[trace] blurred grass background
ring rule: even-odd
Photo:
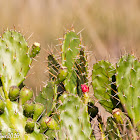
[[[120,55],[125,52],[134,52],[139,58],[140,46],[140,4],[139,0],[89,0],[0,0],[0,32],[7,28],[14,28],[21,31],[26,36],[24,37],[28,40],[29,46],[36,41],[40,42],[42,49],[37,61],[33,62],[33,67],[28,74],[35,72],[35,74],[29,76],[26,81],[27,85],[31,87],[35,90],[37,86],[38,91],[41,85],[44,85],[42,81],[46,81],[47,77],[47,73],[43,73],[46,69],[47,63],[43,62],[47,59],[44,58],[47,57],[47,51],[48,45],[52,47],[59,43],[55,40],[59,37],[62,37],[66,29],[69,29],[73,23],[76,33],[84,29],[82,32],[83,41],[84,45],[86,45],[88,49],[92,51],[91,63],[95,63],[96,59],[98,60],[102,59],[106,59],[112,62],[116,62]]]

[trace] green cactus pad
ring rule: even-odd
[[[134,124],[136,125],[140,120],[140,112],[138,111],[140,106],[140,71],[140,62],[132,55],[124,55],[119,61],[117,64],[116,73],[116,83],[118,91],[118,96],[120,100],[127,112],[129,117],[132,119]]]
[[[33,91],[26,87],[23,87],[23,82],[27,73],[30,68],[30,65],[32,61],[29,54],[29,48],[23,36],[19,33],[13,30],[9,31],[8,30],[2,34],[2,37],[0,37],[0,54],[1,52],[0,59],[0,78],[1,76],[0,85],[4,87],[0,87],[0,139],[2,134],[6,139],[16,140],[14,139],[25,140],[32,140],[30,139],[39,140],[43,140],[45,139],[45,135],[39,133],[39,128],[37,128],[37,122],[31,123],[30,121],[27,121],[27,119],[28,118],[23,115],[25,111],[25,106],[26,106],[26,113],[30,113],[27,111],[34,111],[34,108],[29,108],[29,106],[23,105],[25,102],[31,99],[33,95]],[[18,86],[22,88],[19,94],[19,90]],[[27,133],[32,133],[30,134],[26,134],[29,129],[31,131]],[[16,100],[18,97],[20,93],[20,99]],[[32,127],[31,130],[28,126]],[[2,80],[2,85],[1,83]],[[34,125],[29,125],[32,124]]]
[[[107,62],[102,60],[97,63],[93,65],[92,78],[92,84],[94,92],[94,96],[99,100],[99,102],[107,111],[112,112],[113,107],[114,107],[111,98],[112,100],[112,96],[111,94],[112,90],[111,86],[112,82],[112,77],[115,73],[115,69],[114,68],[111,64],[112,63]]]
[[[82,140],[86,140],[90,138],[91,132],[91,128],[89,120],[89,118],[86,105],[84,104],[83,103],[78,96],[73,95],[69,95],[69,96],[65,98],[65,99],[62,103],[62,107],[61,105],[59,109],[60,113],[60,130],[59,135],[60,139],[67,139],[78,140],[76,139]]]
[[[3,33],[1,38],[0,39],[0,53],[1,51],[0,60],[0,74],[3,87],[5,93],[5,97],[8,98],[9,87],[15,85],[19,86],[25,79],[25,77],[30,67],[30,65],[32,61],[29,55],[29,48],[27,43],[24,38],[20,33],[13,30],[9,31],[8,29],[7,31]]]
[[[70,31],[65,34],[63,43],[62,48],[62,66],[67,67],[68,71],[68,75],[66,80],[64,81],[64,85],[67,91],[71,93],[75,93],[76,95],[77,91],[77,78],[75,66],[75,62],[80,52],[80,40],[76,33],[72,31]]]
[[[36,121],[37,121],[37,120],[42,113],[43,113],[44,109],[44,105],[40,103],[36,103],[34,106],[34,111],[33,120]]]

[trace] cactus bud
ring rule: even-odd
[[[82,92],[86,93],[84,92],[89,92],[89,87],[87,85],[83,84],[81,84],[81,85]]]
[[[26,102],[26,101],[31,99],[33,95],[33,90],[28,88],[29,87],[23,87],[20,92],[20,101],[22,105]]]
[[[40,43],[35,42],[32,47],[32,51],[31,52],[30,57],[34,57],[33,58],[40,52]]]
[[[59,128],[58,124],[57,123],[54,119],[50,117],[45,116],[41,119],[40,124],[40,128],[41,132],[43,132],[48,128],[52,130],[58,130]]]
[[[42,133],[47,129],[46,118],[45,116],[41,118],[40,123],[40,132]]]
[[[4,113],[4,110],[5,106],[4,102],[0,99],[0,115]]]
[[[27,133],[32,133],[34,131],[35,123],[31,118],[29,118],[26,123],[25,130]]]
[[[124,124],[124,119],[125,121],[126,117],[123,113],[119,108],[115,108],[112,112],[113,116],[118,124]]]
[[[58,72],[58,77],[57,75],[58,81],[55,83],[58,83],[63,82],[66,78],[68,74],[68,72],[67,67],[61,67]]]
[[[37,120],[44,110],[44,105],[40,103],[36,103],[34,106],[34,111],[33,120],[36,121],[37,121]]]
[[[59,128],[59,127],[57,123],[53,118],[49,117],[45,119],[47,120],[45,121],[47,125],[48,128],[54,130],[58,130]]]
[[[20,90],[17,86],[11,86],[9,90],[9,98],[11,101],[15,101],[19,96]]]
[[[27,118],[28,117],[32,118],[34,110],[34,104],[30,101],[28,100],[24,105],[24,114]]]

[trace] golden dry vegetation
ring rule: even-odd
[[[107,59],[114,63],[120,57],[121,53],[128,52],[134,52],[136,56],[140,56],[139,54],[140,50],[139,45],[140,47],[140,4],[139,0],[75,0],[0,0],[0,32],[7,28],[14,28],[21,31],[24,34],[30,45],[34,42],[37,41],[41,43],[42,49],[37,61],[33,63],[34,66],[30,72],[30,74],[36,72],[27,78],[26,83],[35,90],[36,86],[39,90],[39,85],[43,85],[43,81],[47,80],[47,73],[44,73],[47,65],[45,57],[47,57],[47,53],[48,45],[53,48],[58,43],[56,39],[59,37],[62,37],[66,29],[70,28],[73,23],[76,32],[80,32],[83,28],[82,34],[83,40],[83,44],[87,46],[87,48],[93,52],[92,59],[91,63],[95,63],[96,59]]]

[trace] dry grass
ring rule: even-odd
[[[45,67],[47,64],[43,62],[48,54],[43,50],[48,48],[48,45],[53,46],[58,43],[55,39],[62,36],[65,30],[73,24],[75,28],[76,32],[78,32],[84,28],[84,30],[82,33],[83,38],[83,42],[89,47],[89,50],[92,50],[94,55],[92,60],[94,60],[95,54],[97,59],[108,59],[113,62],[116,62],[116,60],[121,54],[121,53],[134,51],[138,57],[140,50],[139,48],[140,44],[140,4],[138,0],[100,0],[4,0],[0,0],[0,32],[4,29],[13,27],[15,24],[16,29],[22,31],[25,35],[26,38],[30,37],[29,41],[30,46],[34,41],[39,41],[42,45],[42,50],[39,56],[38,61],[33,63],[34,67],[29,73],[35,72],[35,74],[29,77],[25,82],[31,87],[35,87],[39,88],[39,85],[43,85],[42,81],[46,80],[46,74],[44,74]],[[95,61],[91,62],[95,64]],[[30,38],[31,33],[32,35]]]

